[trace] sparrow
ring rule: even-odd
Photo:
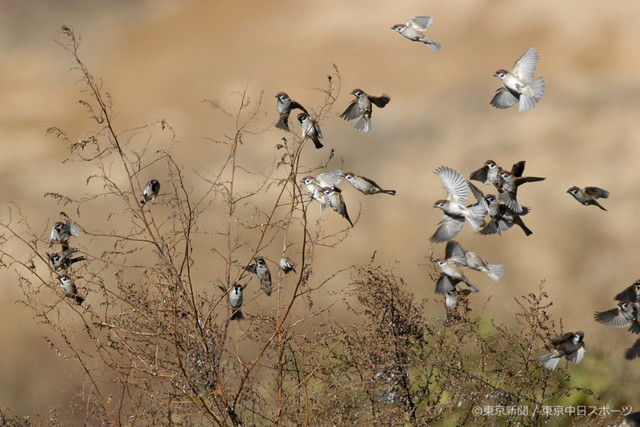
[[[522,206],[522,212],[517,214],[504,204],[499,203],[494,195],[488,193],[484,198],[487,208],[487,212],[490,217],[490,221],[478,232],[483,235],[498,234],[502,236],[505,231],[511,228],[514,224],[519,226],[527,237],[533,233],[524,223],[520,217],[530,212],[528,208]]]
[[[341,170],[334,170],[330,171],[324,172],[316,176],[316,180],[318,184],[322,187],[328,187],[333,189],[337,191],[337,192],[341,192],[341,189],[336,186],[341,182],[344,175]]]
[[[272,281],[270,272],[266,262],[263,257],[254,257],[255,264],[251,264],[245,268],[246,270],[257,275],[260,281],[260,287],[268,297],[272,292]]]
[[[317,122],[313,119],[305,112],[299,113],[297,117],[300,124],[301,130],[301,135],[302,139],[308,138],[312,140],[317,150],[323,147],[320,141],[323,137],[321,130]]]
[[[474,230],[479,229],[482,225],[485,210],[483,204],[477,203],[468,207],[464,204],[469,200],[469,184],[459,172],[447,167],[442,166],[437,168],[434,172],[439,178],[448,194],[447,200],[439,200],[434,203],[434,206],[443,210],[444,214],[435,233],[430,239],[435,243],[449,240],[459,233],[466,219]]]
[[[640,357],[640,339],[638,339],[630,348],[626,349],[625,354],[625,359],[630,360],[636,359],[636,358]]]
[[[534,75],[538,60],[538,53],[536,49],[532,47],[519,58],[510,72],[503,69],[498,70],[493,74],[502,80],[504,87],[499,88],[489,104],[500,109],[505,109],[511,107],[519,102],[519,112],[527,111],[534,107],[539,101],[543,94],[545,88],[544,79],[540,77],[534,80]]]
[[[619,328],[630,327],[629,331],[640,335],[640,309],[636,303],[626,302],[619,303],[617,308],[602,312],[596,312],[594,315],[594,319],[599,323],[609,326]]]
[[[487,160],[481,168],[475,171],[470,175],[470,179],[481,182],[485,184],[493,185],[497,188],[500,186],[501,178],[497,173],[502,169],[494,160]],[[516,177],[521,177],[525,166],[526,161],[519,161],[512,166],[511,173]]]
[[[79,237],[80,233],[78,229],[68,220],[64,222],[56,222],[51,230],[49,246],[50,248],[56,243],[61,243],[63,252],[69,251],[69,244],[68,242],[71,236],[75,237]]]
[[[468,280],[464,274],[461,267],[466,265],[466,260],[464,251],[460,245],[454,241],[448,241],[445,250],[445,258],[440,258],[434,260],[442,272],[436,283],[435,294],[446,294],[452,290],[461,281],[465,283],[471,292],[478,292],[479,290],[472,284]]]
[[[574,332],[570,332],[555,338],[551,342],[554,348],[552,352],[543,355],[539,357],[545,368],[551,370],[555,370],[561,358],[563,357],[575,363],[580,363],[586,351],[584,340],[584,334],[582,331]]]
[[[379,108],[383,108],[390,102],[390,98],[386,93],[378,97],[369,95],[360,89],[355,89],[350,93],[355,96],[355,98],[346,109],[339,117],[340,117],[348,121],[357,119],[352,125],[355,129],[366,132],[371,132],[373,128],[371,120],[372,109],[372,105],[376,105]]]
[[[376,194],[381,193],[392,195],[396,194],[396,190],[387,190],[383,189],[374,181],[370,179],[363,176],[356,175],[350,172],[344,173],[345,179],[356,189],[366,195]]]
[[[239,320],[245,318],[241,310],[243,303],[243,291],[247,284],[243,285],[236,284],[231,287],[228,293],[228,299],[229,305],[232,311],[232,315],[230,316],[229,320]],[[218,287],[222,290],[225,294],[228,290],[221,286]]]
[[[497,264],[490,264],[476,253],[471,251],[465,251],[464,252],[466,260],[466,266],[471,269],[485,273],[486,275],[494,281],[499,281],[504,273],[504,266]]]
[[[86,260],[86,257],[82,257],[70,258],[69,254],[75,252],[74,249],[66,252],[61,253],[57,253],[47,254],[50,262],[51,267],[56,270],[68,269],[73,263]]]
[[[143,198],[139,201],[143,205],[149,201],[153,201],[158,194],[160,189],[160,184],[158,180],[152,179],[147,184],[143,192]]]
[[[65,297],[73,298],[77,304],[82,304],[84,300],[78,293],[77,288],[73,280],[68,275],[64,274],[57,277],[59,281],[60,287]]]
[[[279,266],[282,271],[286,274],[290,272],[291,271],[296,272],[295,268],[296,268],[297,264],[290,258],[288,257],[284,257],[279,260]]]
[[[600,205],[596,199],[601,198],[608,198],[610,194],[609,192],[605,190],[598,187],[585,187],[582,189],[576,186],[573,186],[567,190],[567,193],[571,194],[578,202],[585,206],[589,205],[593,205],[597,206],[602,210],[608,210],[601,205]]]
[[[326,203],[325,197],[323,192],[322,187],[317,181],[315,177],[311,176],[305,176],[301,181],[305,186],[311,199],[316,201],[320,203],[321,210],[324,210]]]
[[[410,40],[424,43],[428,47],[435,53],[439,51],[441,44],[435,41],[429,39],[424,35],[424,31],[432,24],[433,18],[429,16],[417,16],[408,19],[405,24],[397,24],[391,27],[391,28]]]
[[[614,299],[623,302],[627,302],[640,303],[640,280],[637,280],[630,286],[626,288],[622,291],[616,295]]]
[[[500,170],[498,174],[500,178],[500,182],[497,187],[499,194],[499,200],[506,204],[514,213],[522,214],[522,207],[517,198],[517,190],[522,184],[530,182],[537,182],[545,180],[545,178],[539,177],[517,177],[511,172],[504,170]]]
[[[282,129],[286,131],[290,131],[289,124],[289,118],[290,114],[293,109],[299,109],[308,114],[307,110],[303,106],[297,102],[292,100],[286,92],[280,92],[275,95],[277,99],[277,109],[279,114],[279,118],[275,125],[276,128]]]
[[[353,228],[353,224],[349,217],[346,205],[342,196],[336,189],[328,187],[323,187],[323,191],[325,198],[325,203],[346,219],[350,224]]]

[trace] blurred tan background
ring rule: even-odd
[[[238,103],[232,92],[246,88],[254,99],[264,90],[265,105],[255,127],[270,130],[246,141],[243,162],[267,170],[283,132],[270,126],[276,119],[274,94],[284,90],[308,108],[319,108],[323,98],[320,92],[335,62],[342,76],[342,92],[331,117],[321,122],[327,150],[305,154],[308,166],[323,160],[328,149],[336,148],[336,160],[330,165],[370,177],[399,195],[360,196],[347,187],[344,194],[352,217],[361,216],[348,239],[337,248],[317,253],[318,280],[331,269],[367,262],[375,249],[380,264],[394,266],[418,298],[432,297],[434,285],[428,275],[428,255],[443,256],[444,246],[428,242],[442,214],[431,205],[445,194],[432,170],[444,164],[468,175],[490,157],[506,168],[516,161],[527,160],[526,175],[545,176],[547,180],[520,188],[520,200],[533,211],[523,219],[534,234],[527,238],[517,227],[503,237],[475,235],[466,227],[456,239],[467,249],[476,251],[491,262],[505,264],[506,275],[496,284],[478,272],[468,276],[481,290],[473,302],[504,322],[514,318],[513,298],[536,290],[542,279],[553,302],[552,313],[563,318],[566,330],[584,329],[588,348],[612,348],[598,375],[639,374],[640,364],[623,360],[622,351],[636,339],[624,330],[608,329],[592,321],[593,311],[614,308],[613,296],[640,277],[637,247],[640,169],[640,85],[638,48],[640,44],[640,3],[587,0],[522,2],[491,0],[433,2],[413,1],[181,1],[12,1],[0,1],[0,140],[2,144],[0,210],[4,220],[9,202],[18,203],[33,225],[44,233],[61,208],[42,195],[50,190],[83,195],[86,174],[60,162],[67,157],[66,147],[44,131],[51,126],[63,128],[74,138],[83,138],[93,127],[77,100],[82,97],[77,73],[70,72],[71,58],[55,41],[64,23],[82,37],[81,56],[113,97],[116,126],[123,130],[164,118],[173,126],[180,141],[175,156],[188,167],[219,167],[203,139],[233,130],[202,99],[212,99],[231,111]],[[63,404],[77,391],[82,375],[48,348],[30,311],[15,302],[20,296],[13,274],[1,274],[0,406],[15,414],[46,414],[49,406]],[[528,113],[492,109],[488,103],[501,82],[491,74],[498,68],[510,69],[517,58],[533,45],[541,55],[536,75],[546,78],[546,93],[537,107]],[[393,100],[386,108],[374,112],[375,132],[363,135],[337,117],[353,98],[348,93],[357,86],[374,95],[387,92]],[[438,54],[389,30],[414,15],[433,15],[435,23],[426,34],[443,45]],[[565,191],[571,186],[596,185],[612,191],[611,199],[601,202],[609,211],[581,206]],[[326,230],[336,230],[345,225],[341,217],[325,211]],[[439,299],[428,304],[430,318],[442,317],[443,308]],[[198,277],[211,275],[203,265]],[[292,131],[300,132],[294,118]]]

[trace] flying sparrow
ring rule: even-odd
[[[290,258],[288,257],[284,257],[279,260],[279,266],[282,271],[286,274],[290,272],[291,271],[296,272],[295,268],[296,268],[297,264]]]
[[[246,270],[257,275],[260,281],[260,287],[268,297],[272,292],[272,281],[270,272],[268,267],[263,257],[254,257],[255,264],[251,264],[245,268]]]
[[[484,199],[487,207],[487,211],[490,218],[489,222],[479,232],[484,235],[495,234],[502,236],[505,231],[511,228],[514,224],[519,226],[527,236],[534,234],[524,223],[520,216],[529,213],[529,208],[522,207],[522,211],[519,215],[515,213],[504,204],[499,203],[493,194],[487,194]]]
[[[502,169],[494,160],[488,160],[484,163],[483,167],[475,171],[470,175],[470,179],[487,184],[493,185],[497,188],[499,188],[501,184],[501,178],[498,173]],[[511,172],[514,177],[521,177],[525,167],[525,161],[519,161],[512,166]]]
[[[308,114],[307,110],[303,106],[297,102],[292,100],[286,92],[280,92],[275,95],[277,99],[277,108],[279,115],[279,120],[275,123],[275,127],[282,129],[286,131],[290,131],[289,122],[288,122],[290,114],[293,109],[299,109]]]
[[[387,190],[383,189],[374,181],[370,179],[363,176],[356,175],[350,172],[344,173],[345,179],[356,189],[366,195],[381,193],[392,195],[396,194],[396,190]]]
[[[640,280],[637,280],[630,286],[626,288],[622,291],[616,295],[614,299],[623,302],[627,302],[640,303]]]
[[[56,222],[51,230],[49,246],[50,248],[56,243],[61,243],[63,252],[69,251],[69,241],[70,237],[79,237],[80,233],[78,229],[68,220],[62,222]]]
[[[73,263],[86,260],[88,258],[82,257],[71,258],[69,254],[76,251],[71,250],[66,252],[61,253],[57,253],[47,254],[50,262],[51,267],[57,270],[68,269]]]
[[[308,115],[307,113],[303,112],[304,113],[299,113],[297,117],[300,124],[301,130],[301,136],[303,139],[308,138],[312,140],[317,150],[323,147],[320,141],[323,137],[321,130],[317,122]]]
[[[605,325],[618,328],[629,327],[629,331],[640,335],[640,311],[638,304],[629,302],[620,302],[617,308],[602,312],[596,312],[594,318],[597,322]]]
[[[601,206],[596,199],[601,198],[608,198],[610,194],[609,192],[605,190],[598,187],[585,187],[582,189],[576,186],[573,186],[567,190],[567,193],[571,194],[578,202],[585,206],[589,205],[593,205],[597,206],[602,210],[608,210]]]
[[[353,224],[349,217],[346,205],[342,196],[336,189],[328,187],[323,187],[322,191],[323,190],[325,198],[325,203],[346,219],[350,224],[353,228]]]
[[[538,60],[538,53],[535,48],[531,48],[517,60],[513,68],[510,72],[503,69],[500,69],[493,74],[502,80],[504,87],[499,88],[490,103],[493,106],[500,109],[506,109],[520,102],[519,109],[520,112],[528,111],[538,103],[544,92],[545,87],[543,77],[533,79]]]
[[[229,320],[239,320],[245,318],[241,310],[243,303],[243,291],[247,284],[244,285],[234,284],[229,291],[228,296],[228,302],[230,307],[232,311],[232,315],[230,316]],[[228,290],[221,286],[218,287],[222,290],[225,294]]]
[[[429,39],[424,35],[424,31],[432,24],[433,18],[429,16],[417,16],[408,19],[405,24],[397,24],[392,27],[391,28],[410,40],[424,43],[428,47],[435,53],[439,51],[441,44],[435,41]]]
[[[373,128],[371,120],[372,109],[372,105],[375,105],[379,108],[383,108],[389,103],[390,97],[385,94],[379,97],[371,96],[360,89],[355,89],[350,93],[356,97],[339,117],[349,121],[351,120],[358,119],[352,125],[355,129],[366,132],[371,132]]]
[[[460,245],[454,241],[448,241],[445,250],[445,257],[433,260],[438,266],[442,273],[436,283],[435,293],[440,294],[446,294],[452,290],[461,281],[465,283],[471,292],[478,292],[478,289],[472,284],[469,281],[464,274],[461,267],[466,265],[466,260],[464,251]]]
[[[545,178],[539,177],[517,177],[511,172],[504,170],[500,170],[498,173],[500,181],[497,187],[499,194],[499,200],[506,204],[514,213],[522,214],[522,207],[517,198],[517,193],[518,189],[522,184],[530,182],[536,182],[545,180]]]
[[[584,340],[584,334],[581,330],[575,333],[570,332],[555,338],[551,342],[554,348],[552,352],[543,355],[539,357],[545,368],[551,370],[555,370],[561,358],[563,357],[575,363],[579,363],[583,358],[586,351]]]
[[[477,203],[468,207],[464,204],[469,200],[469,187],[468,183],[460,173],[448,167],[441,166],[436,169],[434,173],[438,176],[448,194],[447,200],[439,200],[434,203],[434,207],[440,208],[444,211],[444,215],[435,233],[430,239],[434,242],[440,242],[449,240],[459,233],[463,226],[465,219],[475,231],[482,226],[484,213],[485,210],[483,204]]]
[[[78,293],[77,288],[73,280],[68,275],[64,274],[57,277],[59,281],[60,287],[65,297],[73,298],[77,304],[81,304],[84,300]]]
[[[497,264],[490,264],[476,253],[471,251],[464,251],[465,256],[466,260],[466,266],[471,269],[485,273],[488,277],[495,281],[499,281],[504,273],[504,266]]]
[[[153,201],[158,194],[160,189],[160,184],[158,180],[152,179],[147,184],[143,192],[143,198],[139,201],[143,205],[149,201]]]

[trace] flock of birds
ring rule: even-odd
[[[445,257],[434,260],[441,272],[436,284],[435,293],[444,295],[447,313],[457,308],[459,295],[466,295],[479,291],[465,276],[463,267],[482,272],[495,281],[501,280],[505,268],[499,264],[490,264],[475,252],[465,250],[453,239],[466,224],[483,235],[502,234],[516,225],[528,236],[533,234],[521,218],[531,211],[520,203],[518,191],[522,184],[543,181],[542,177],[524,176],[525,161],[516,162],[508,171],[492,160],[487,160],[482,167],[471,173],[468,180],[460,173],[446,166],[438,167],[435,172],[447,193],[447,198],[435,201],[434,206],[443,211],[442,219],[430,240],[435,243],[446,242]],[[534,78],[539,57],[536,49],[531,47],[517,60],[510,71],[499,69],[493,74],[503,82],[489,103],[497,109],[507,109],[519,103],[519,112],[529,111],[537,105],[544,93],[545,85],[543,77]],[[315,176],[306,176],[301,181],[311,200],[320,204],[321,210],[328,206],[354,226],[338,184],[344,179],[358,191],[366,195],[381,194],[396,195],[396,190],[385,189],[370,178],[341,170],[332,170]],[[50,247],[57,243],[62,244],[62,251],[49,255],[52,269],[65,272],[58,277],[63,294],[81,304],[83,300],[67,271],[71,265],[87,258],[71,256],[77,250],[69,247],[69,238],[80,236],[77,229],[69,220],[55,223],[51,233]],[[640,280],[615,296],[619,303],[616,308],[595,314],[595,321],[611,327],[628,327],[632,333],[640,334]],[[294,100],[285,92],[275,94],[278,119],[274,126],[290,133],[289,119],[293,109],[301,110],[297,116],[302,140],[310,139],[318,150],[323,147],[323,135],[318,122],[301,103]],[[350,92],[355,97],[339,117],[350,122],[355,129],[364,132],[373,132],[372,116],[373,106],[384,108],[390,101],[389,95],[373,96],[359,88]],[[551,341],[553,351],[539,357],[546,369],[554,370],[562,357],[576,363],[581,361],[585,353],[584,332],[567,332]],[[427,16],[417,16],[390,28],[413,41],[423,43],[434,53],[440,50],[441,44],[426,37],[425,32],[434,20]],[[599,187],[574,187],[566,191],[580,203],[606,209],[597,200],[609,198],[609,192]],[[267,296],[272,294],[271,274],[264,258],[259,256],[245,270],[257,276],[262,290]],[[230,289],[220,288],[227,294],[232,313],[230,320],[244,319],[242,311],[244,285],[235,284]],[[154,200],[160,189],[160,182],[154,179],[149,182],[143,192],[142,205]],[[295,271],[296,265],[292,258],[284,257],[277,264],[286,273]],[[640,339],[624,353],[627,359],[640,358]],[[486,194],[470,181],[492,186],[497,194]],[[457,286],[461,281],[467,285],[465,291],[458,290]],[[472,195],[475,201],[470,203]]]

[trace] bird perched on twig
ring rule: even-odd
[[[260,283],[260,287],[267,296],[270,296],[272,292],[272,283],[271,274],[266,262],[263,257],[254,257],[255,263],[250,265],[246,267],[246,271],[248,271],[257,275],[259,279]]]
[[[286,131],[290,131],[289,124],[289,118],[290,114],[293,109],[298,109],[308,114],[308,112],[302,105],[295,101],[291,99],[287,93],[283,92],[278,92],[275,96],[277,99],[277,108],[279,115],[278,121],[275,123],[275,127],[282,129]]]
[[[312,140],[316,149],[319,149],[323,147],[323,145],[320,141],[323,137],[321,130],[317,122],[306,113],[304,111],[303,113],[299,113],[297,117],[300,124],[301,130],[301,136],[303,139],[308,138]]]
[[[369,195],[381,193],[392,195],[396,194],[396,190],[387,190],[383,189],[374,181],[370,179],[363,176],[356,175],[350,172],[344,173],[345,179],[356,189],[366,195]]]
[[[64,274],[57,277],[59,281],[60,287],[65,297],[73,298],[77,304],[81,304],[84,302],[84,298],[79,295],[75,284],[73,280],[68,274]]]
[[[493,74],[501,79],[504,86],[498,89],[495,94],[490,103],[494,107],[501,109],[509,108],[519,102],[519,112],[528,111],[537,104],[544,93],[545,86],[544,79],[540,77],[534,80],[534,76],[538,60],[538,53],[536,49],[532,47],[519,58],[511,71],[500,69]]]
[[[147,184],[143,192],[143,198],[139,201],[143,205],[150,201],[154,200],[158,194],[160,189],[160,184],[158,180],[152,178]]]
[[[70,249],[69,251],[58,253],[47,254],[50,262],[51,267],[57,270],[67,269],[73,264],[77,262],[86,260],[87,258],[82,256],[73,258],[70,257],[70,254],[77,251],[77,250]]]
[[[287,257],[282,257],[279,261],[279,266],[282,271],[286,274],[292,271],[295,272],[297,271],[295,269],[297,265],[291,258]]]
[[[571,194],[578,202],[585,206],[590,205],[594,205],[598,207],[602,210],[607,210],[595,199],[604,198],[608,198],[610,194],[609,192],[601,188],[588,186],[583,188],[582,189],[576,186],[573,186],[567,190],[567,193]]]
[[[441,47],[441,43],[428,39],[423,32],[433,23],[433,18],[430,16],[417,16],[408,19],[405,24],[397,24],[391,27],[391,29],[396,31],[405,37],[413,41],[424,43],[432,52],[437,53]]]
[[[369,95],[360,89],[355,89],[350,93],[356,97],[339,117],[349,121],[357,119],[352,125],[355,129],[366,132],[371,132],[373,129],[371,118],[372,112],[372,106],[375,105],[379,108],[383,108],[390,102],[390,98],[388,95],[384,94],[378,97]]]
[[[551,370],[555,370],[560,360],[564,357],[568,360],[578,364],[583,358],[586,351],[584,340],[584,332],[579,331],[575,333],[570,332],[555,338],[551,341],[554,350],[539,357],[545,368]]]
[[[232,313],[229,320],[236,320],[245,319],[244,315],[241,310],[243,303],[243,290],[247,285],[234,284],[231,288],[228,293],[228,302],[231,309]],[[218,287],[224,292],[227,293],[227,289],[221,286]]]

